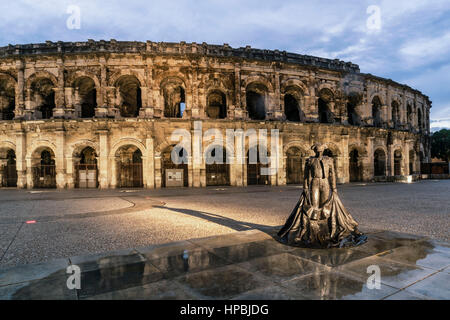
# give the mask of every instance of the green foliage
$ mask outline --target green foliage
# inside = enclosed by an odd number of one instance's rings
[[[439,131],[434,133],[431,138],[431,154],[433,158],[437,158],[447,162],[450,161],[450,130],[446,129],[443,129]]]

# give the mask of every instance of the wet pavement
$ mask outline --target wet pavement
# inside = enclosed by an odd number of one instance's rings
[[[369,237],[368,243],[355,248],[341,249],[310,249],[286,246],[277,241],[275,235],[278,228],[268,227],[208,237],[87,256],[81,256],[55,260],[47,263],[25,265],[17,267],[0,269],[0,299],[98,299],[102,300],[119,299],[244,299],[252,300],[305,299],[388,299],[450,299],[450,244],[425,237],[396,232],[361,228]],[[73,265],[81,269],[81,288],[68,290],[66,268]],[[372,270],[374,266],[380,270],[380,287],[371,289]]]

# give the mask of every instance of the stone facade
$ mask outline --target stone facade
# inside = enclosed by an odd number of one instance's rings
[[[277,185],[301,182],[303,161],[311,155],[310,146],[316,142],[327,143],[329,156],[334,156],[339,182],[399,179],[420,172],[420,161],[430,161],[430,99],[418,91],[393,81],[362,73],[356,64],[284,52],[202,44],[100,41],[19,45],[0,48],[0,186],[71,188],[85,186],[84,179],[89,179],[100,188],[132,187],[159,188],[165,185],[167,169],[185,169],[184,185],[194,187],[225,184],[236,186],[258,183]],[[247,139],[224,142],[226,154],[239,160],[223,167],[191,162],[185,166],[170,166],[166,160],[176,142],[169,139],[175,129],[185,129],[193,135],[205,133],[214,128],[225,137],[227,129],[268,129],[269,137],[272,129],[279,130],[278,157],[268,156],[279,164],[276,172],[265,180],[253,176],[256,169],[247,165],[248,151],[252,142]],[[211,143],[208,139],[193,139],[191,147],[206,150]],[[243,143],[244,152],[228,151],[239,146]]]

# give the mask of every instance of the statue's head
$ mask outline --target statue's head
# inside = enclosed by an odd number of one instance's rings
[[[327,146],[326,144],[316,143],[312,146],[311,150],[312,149],[316,154],[321,154],[326,150]]]

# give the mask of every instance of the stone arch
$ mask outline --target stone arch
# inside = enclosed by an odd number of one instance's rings
[[[47,148],[51,150],[54,155],[56,155],[56,151],[57,149],[55,144],[48,140],[39,140],[32,143],[31,147],[26,150],[28,150],[26,156],[27,159],[31,159],[36,152],[43,149]]]
[[[14,143],[8,142],[9,141],[0,142],[0,187],[17,187],[18,178],[16,165],[17,161],[16,149]]]
[[[87,147],[94,149],[98,156],[99,152],[99,148],[98,144],[97,144],[91,140],[82,140],[74,143],[69,146],[69,150],[68,155],[69,155],[74,158],[79,156],[80,153]]]
[[[365,156],[365,149],[359,145],[354,144],[354,145],[349,146],[348,151],[349,149],[349,178],[350,182],[358,182],[363,180],[362,174],[363,168],[362,160],[361,158]]]
[[[367,157],[368,156],[368,152],[364,146],[365,145],[355,143],[348,145],[348,149],[349,151],[353,150],[357,150],[359,154],[359,156],[363,157]]]
[[[44,71],[40,71],[35,73],[27,79],[27,100],[32,101],[35,112],[37,118],[50,119],[53,115],[53,111],[56,107],[55,90],[54,90],[57,86],[57,80],[55,76],[48,72]]]
[[[308,88],[301,80],[293,78],[289,78],[281,83],[281,92],[284,93],[285,93],[287,88],[292,87],[296,87],[301,91],[304,96],[310,95],[309,89]]]
[[[108,82],[110,87],[116,87],[117,83],[119,79],[125,76],[126,77],[135,77],[138,82],[140,87],[144,87],[146,83],[145,78],[140,74],[142,73],[137,72],[134,70],[126,69],[122,69],[124,70],[118,70],[114,72],[110,75],[109,80]]]
[[[142,85],[140,80],[133,74],[121,74],[121,76],[117,78],[113,85],[116,87],[117,99],[117,105],[120,110],[120,115],[123,117],[137,117],[142,106],[142,91],[141,89]]]
[[[16,98],[17,82],[14,77],[7,73],[0,72],[0,120],[13,120],[15,115]]]
[[[81,110],[77,110],[81,118],[91,118],[95,116],[95,109],[97,108],[100,88],[96,82],[92,77],[83,75],[76,78],[72,81],[72,85],[74,92],[75,107]]]
[[[335,92],[331,89],[323,85],[321,89],[318,90],[318,98],[317,102],[318,104],[318,116],[321,123],[335,123],[334,114]]]
[[[262,75],[250,75],[243,80],[242,85],[243,88],[247,88],[250,84],[255,83],[259,83],[263,85],[267,88],[268,93],[272,92],[274,91],[273,86],[271,82],[266,76]]]
[[[376,92],[372,92],[368,99],[369,103],[372,103],[373,99],[377,96],[380,101],[380,106],[385,105],[385,101],[382,93],[377,91]]]
[[[250,119],[255,120],[265,120],[266,118],[269,101],[269,89],[263,82],[259,81],[255,81],[247,84],[245,88],[246,100],[246,108]]]
[[[403,149],[400,147],[394,147],[393,149],[394,167],[394,175],[397,176],[402,175],[403,171],[402,168],[403,165],[402,164],[404,157],[403,153]]]
[[[283,107],[286,118],[288,121],[301,122],[305,122],[304,104],[304,93],[303,88],[295,84],[289,86],[285,86],[282,91]]]
[[[387,160],[388,159],[387,154],[387,150],[383,147],[379,146],[375,148],[375,150],[373,156],[374,172],[374,176],[386,176]]]
[[[164,108],[164,117],[171,118],[181,118],[185,113],[187,106],[187,91],[186,82],[182,78],[173,76],[168,76],[163,79],[160,83],[160,95],[162,99],[162,105]]]
[[[207,90],[206,99],[206,112],[209,118],[216,119],[225,119],[227,116],[227,112],[229,104],[230,98],[229,94],[221,88],[217,87],[211,87]]]
[[[116,143],[114,145],[111,149],[110,153],[110,157],[115,157],[118,150],[122,147],[129,145],[135,146],[137,148],[142,152],[143,157],[145,157],[146,152],[146,148],[142,142],[135,138],[122,138]]]
[[[372,112],[371,117],[372,115],[373,126],[377,127],[381,127],[382,123],[382,113],[381,109],[383,105],[383,103],[379,95],[376,95],[372,98],[371,103],[371,108]]]
[[[66,87],[74,87],[77,80],[84,77],[92,79],[95,84],[96,89],[101,87],[101,85],[97,75],[93,72],[91,72],[87,70],[75,70],[77,71],[70,72],[68,77],[65,79],[65,83]]]
[[[29,76],[25,81],[25,88],[30,89],[33,82],[39,79],[49,79],[52,83],[54,87],[57,87],[58,81],[57,77],[53,74],[47,71],[41,70],[42,71],[37,71]]]
[[[361,112],[358,110],[362,102],[363,98],[361,93],[356,91],[351,91],[347,96],[346,103],[346,107],[348,123],[351,125],[357,125],[357,126],[361,125],[362,121],[361,120]]]
[[[32,167],[26,170],[31,170],[32,181],[29,183],[31,187],[38,188],[57,188],[56,179],[56,148],[53,144],[46,141],[42,141],[33,147],[35,148],[30,148],[30,153],[28,158],[31,166]]]

